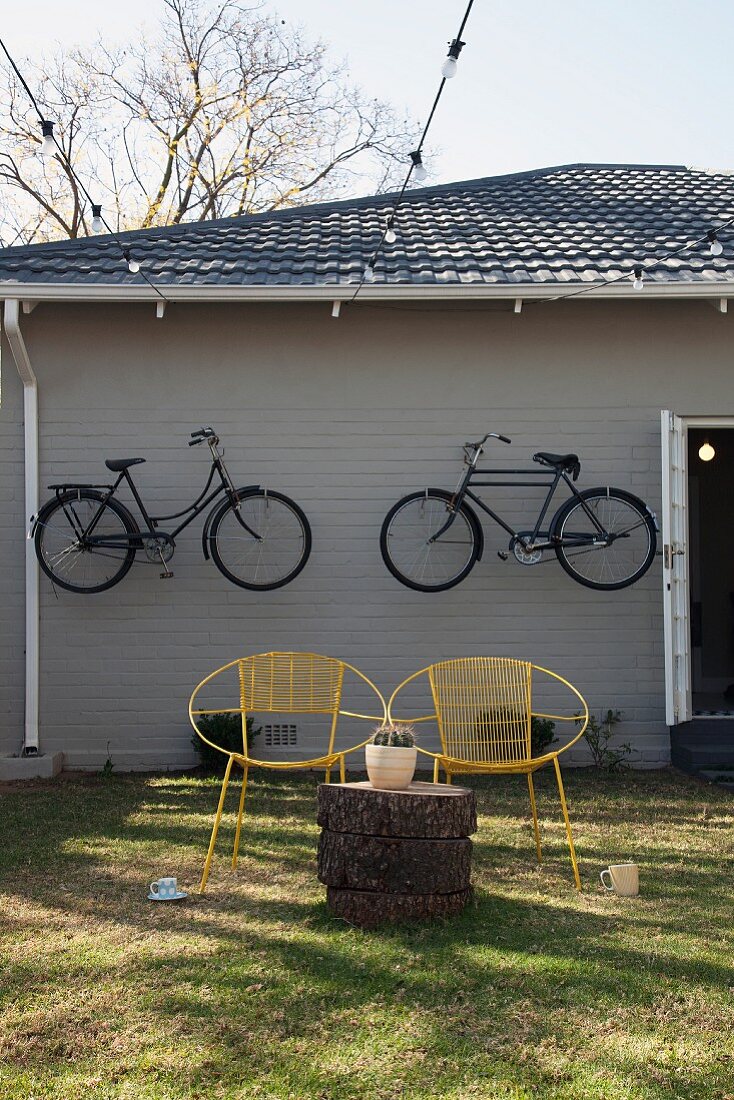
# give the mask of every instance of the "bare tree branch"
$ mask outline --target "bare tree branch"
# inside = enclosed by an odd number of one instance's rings
[[[91,51],[60,56],[37,67],[24,62],[22,68],[44,112],[56,122],[55,131],[66,157],[111,222],[121,229],[241,215],[395,186],[402,178],[417,129],[383,101],[369,100],[350,81],[343,65],[333,63],[322,41],[311,42],[299,28],[290,28],[262,7],[235,0],[163,0],[159,34],[151,41],[140,35],[123,49],[111,50],[101,42]],[[8,74],[0,99],[0,239],[18,242],[88,234],[90,219],[86,201],[62,156],[45,165],[37,156],[41,128],[13,74]]]

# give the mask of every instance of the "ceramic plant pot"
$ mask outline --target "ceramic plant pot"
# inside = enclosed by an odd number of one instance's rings
[[[368,744],[365,748],[367,773],[373,787],[385,790],[399,790],[407,788],[413,779],[417,761],[417,748]]]

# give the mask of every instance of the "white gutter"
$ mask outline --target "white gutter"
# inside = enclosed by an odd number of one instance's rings
[[[464,284],[446,283],[424,284],[371,284],[362,286],[357,301],[428,300],[505,300],[514,302],[518,298],[528,301],[572,295],[570,301],[583,301],[593,299],[627,299],[639,302],[651,299],[706,299],[734,297],[734,279],[720,282],[646,282],[644,291],[635,291],[627,280],[577,293],[584,287],[578,283],[487,284],[483,283]],[[169,302],[199,301],[204,302],[264,302],[350,301],[357,284],[329,284],[310,286],[231,286],[171,285],[161,283],[159,287]],[[29,304],[46,301],[87,302],[161,302],[160,296],[148,285],[28,283],[0,282],[0,299],[16,297]]]
[[[39,568],[32,540],[25,539],[29,518],[37,513],[39,497],[38,432],[38,397],[37,382],[20,328],[18,299],[6,299],[4,305],[4,328],[23,384],[24,400],[24,434],[25,508],[23,534],[25,545],[25,636],[26,646],[25,669],[25,725],[23,755],[37,756],[39,747]]]

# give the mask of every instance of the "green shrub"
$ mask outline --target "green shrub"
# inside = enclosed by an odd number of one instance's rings
[[[532,756],[536,757],[544,755],[548,749],[557,739],[555,736],[555,724],[551,719],[535,717],[531,718],[531,748]]]
[[[609,744],[614,736],[614,728],[622,719],[622,713],[618,710],[608,709],[605,714],[600,715],[599,720],[591,714],[584,738],[591,752],[594,765],[599,768],[612,772],[617,771],[629,766],[629,758],[633,751],[630,742],[621,743],[613,747]]]
[[[243,752],[241,717],[239,713],[216,713],[216,714],[198,716],[198,726],[205,737],[213,743],[220,746],[227,752]],[[226,757],[202,741],[200,737],[193,735],[192,742],[199,756],[201,765],[207,772],[222,772],[226,765]],[[255,728],[252,717],[248,716],[246,722],[248,746],[251,747],[253,739],[261,733],[261,728]]]

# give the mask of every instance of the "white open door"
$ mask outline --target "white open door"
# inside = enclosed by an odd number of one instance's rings
[[[687,474],[687,439],[686,430],[682,418],[664,409],[661,414],[662,462],[662,516],[666,718],[669,726],[689,721],[692,717],[690,628],[689,619]]]

